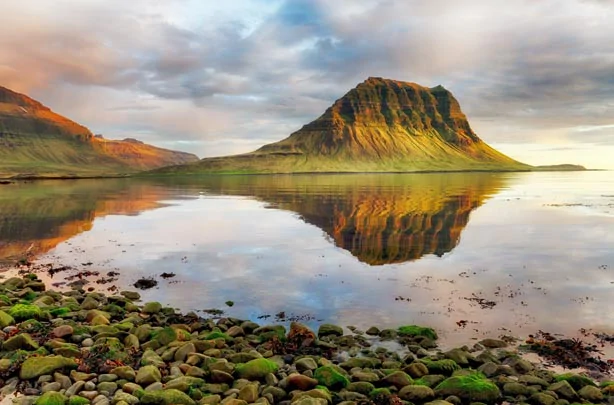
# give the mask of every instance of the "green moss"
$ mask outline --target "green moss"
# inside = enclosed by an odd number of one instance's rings
[[[26,302],[31,302],[37,298],[39,296],[33,291],[28,291],[25,295],[21,297],[22,300]]]
[[[430,386],[427,381],[426,381],[422,378],[414,380],[413,385],[428,386]]]
[[[317,369],[314,374],[314,378],[318,381],[319,384],[325,386],[329,388],[334,388],[338,387],[345,388],[349,383],[348,378],[341,374],[338,370],[331,366],[324,366]]]
[[[213,340],[217,339],[232,340],[232,338],[226,334],[222,332],[218,331],[214,331],[210,333],[205,337],[205,340]]]
[[[11,300],[7,295],[1,294],[0,294],[0,302],[5,304],[7,305],[11,305]]]
[[[403,326],[398,329],[398,334],[401,336],[423,336],[433,340],[437,340],[438,338],[437,333],[431,328],[427,327],[423,327],[415,325],[406,325],[408,326]]]
[[[169,327],[165,327],[164,329],[158,330],[152,332],[152,339],[158,341],[163,347],[174,341],[177,340],[177,332],[173,328]]]
[[[8,314],[12,316],[16,320],[20,320],[37,319],[41,317],[42,313],[41,309],[37,306],[28,304],[17,304],[9,309]]]
[[[50,314],[55,317],[61,317],[66,315],[71,312],[72,312],[69,308],[65,307],[60,307],[58,308],[54,308],[49,311]]]
[[[29,319],[19,324],[19,329],[23,331],[33,332],[37,332],[42,331],[46,328],[45,325],[34,319]]]
[[[314,388],[322,391],[323,391],[330,394],[330,390],[325,386],[321,385],[318,385]]]
[[[603,388],[605,388],[609,386],[613,386],[614,385],[614,381],[603,381],[600,383],[600,387]]]
[[[372,399],[373,398],[377,396],[384,395],[388,396],[392,394],[388,388],[377,388],[373,390],[369,393],[369,395]]]
[[[264,358],[259,358],[250,361],[246,363],[237,365],[235,370],[237,374],[240,378],[244,378],[250,380],[263,379],[268,373],[274,373],[278,370],[278,366],[276,363]]]
[[[456,362],[450,359],[446,359],[433,361],[433,360],[424,359],[420,361],[426,365],[428,369],[430,374],[436,374],[451,375],[455,371],[462,369]]]
[[[58,392],[48,392],[43,394],[40,398],[36,400],[35,405],[64,405],[68,399],[64,395]]]
[[[555,376],[555,381],[559,382],[562,381],[567,381],[575,390],[579,390],[585,386],[589,385],[594,386],[598,385],[591,379],[585,376],[572,373],[566,373],[559,375]]]
[[[450,377],[439,384],[435,389],[435,393],[442,396],[455,395],[462,399],[474,402],[482,402],[489,403],[493,402],[501,396],[500,392],[497,386],[480,373],[475,373],[467,375]]]
[[[68,405],[86,405],[90,404],[90,401],[87,399],[83,397],[81,397],[77,395],[72,395],[69,400]]]

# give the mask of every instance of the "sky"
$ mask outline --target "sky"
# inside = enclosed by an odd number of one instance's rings
[[[455,95],[473,128],[483,140],[512,157],[530,164],[578,163],[588,167],[614,169],[614,25],[614,0],[227,0],[223,2],[210,0],[7,0],[0,15],[0,85],[28,94],[60,113],[111,139],[131,137],[160,146],[192,152],[202,157],[241,153],[283,138],[319,116],[331,104],[370,75],[413,82],[429,87],[441,84]]]

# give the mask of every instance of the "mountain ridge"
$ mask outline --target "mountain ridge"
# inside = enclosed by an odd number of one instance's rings
[[[374,77],[370,77],[338,99],[319,117],[284,139],[264,146],[252,152],[233,156],[207,158],[187,165],[170,167],[152,172],[171,174],[226,173],[293,173],[316,172],[398,172],[492,170],[499,171],[530,170],[531,166],[516,161],[490,147],[474,133],[455,96],[441,85],[430,88],[413,83]]]
[[[123,141],[106,139],[100,136],[95,136],[88,128],[54,112],[50,108],[28,96],[0,86],[0,177],[59,177],[95,177],[125,174],[169,165],[187,163],[197,161],[198,157],[192,154],[155,147],[130,138]]]

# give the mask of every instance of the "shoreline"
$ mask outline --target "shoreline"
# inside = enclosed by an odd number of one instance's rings
[[[581,172],[608,171],[608,169],[595,169],[577,168],[569,169],[563,168],[559,169],[555,168],[537,166],[527,169],[500,169],[502,170],[488,169],[452,170],[436,170],[396,171],[376,171],[372,172],[358,171],[353,172],[348,171],[297,172],[280,172],[276,173],[260,172],[247,172],[243,173],[227,172],[178,173],[180,174],[170,173],[157,173],[143,172],[119,174],[95,175],[68,175],[64,176],[60,175],[47,176],[25,175],[16,175],[5,177],[0,177],[0,185],[5,185],[14,184],[24,181],[65,180],[105,179],[142,178],[160,178],[205,177],[209,176],[213,177],[224,176],[274,176],[327,175],[356,175],[389,174],[416,174],[459,173],[517,173],[540,172]]]
[[[51,405],[162,404],[245,405],[249,403],[315,405],[338,404],[419,404],[445,400],[454,405],[473,402],[492,403],[531,403],[537,405],[564,405],[575,402],[612,403],[614,399],[613,365],[606,361],[589,361],[585,356],[593,356],[590,347],[579,342],[558,357],[577,355],[576,361],[587,361],[584,365],[593,368],[589,377],[575,374],[557,374],[547,369],[545,364],[534,364],[521,357],[523,348],[516,347],[507,339],[487,339],[444,351],[437,347],[437,333],[431,328],[413,325],[380,330],[375,327],[346,334],[340,326],[322,323],[316,331],[294,321],[289,328],[278,324],[265,325],[229,317],[202,317],[193,313],[181,314],[156,302],[140,303],[140,293],[125,291],[112,295],[75,289],[62,292],[50,290],[33,273],[0,282],[0,319],[2,347],[0,354],[0,397],[19,392],[15,403]],[[546,334],[534,337],[528,346],[542,354],[563,349],[568,342]]]

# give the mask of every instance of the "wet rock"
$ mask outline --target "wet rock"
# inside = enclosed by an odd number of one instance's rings
[[[69,325],[62,325],[57,327],[52,330],[52,335],[59,338],[63,338],[71,335],[75,332],[74,331],[73,327]]]
[[[42,387],[41,391],[44,393],[46,392],[59,391],[62,389],[62,385],[58,382],[51,382],[42,386]]]
[[[296,361],[295,364],[296,369],[300,372],[303,372],[309,370],[315,370],[318,366],[314,359],[312,358],[303,358]]]
[[[556,393],[560,397],[570,400],[574,400],[578,398],[578,394],[573,388],[567,381],[562,381],[549,385],[548,390]]]
[[[142,310],[143,313],[148,314],[155,314],[159,313],[162,309],[162,305],[158,302],[149,302],[144,305],[144,306]]]
[[[374,383],[379,381],[380,379],[379,375],[373,372],[357,371],[353,373],[352,374],[352,379],[356,381],[363,382],[369,382]]]
[[[435,392],[430,388],[425,386],[415,385],[409,385],[404,387],[400,390],[398,395],[401,399],[415,403],[420,403],[427,402],[435,398]]]
[[[27,333],[21,333],[6,340],[2,345],[2,348],[7,351],[23,350],[30,351],[38,349],[39,346],[37,342],[33,340],[31,336]]]
[[[318,385],[318,380],[309,377],[304,375],[298,374],[293,374],[288,376],[286,382],[288,389],[298,389],[304,391],[314,388]]]
[[[328,403],[329,402],[325,399],[321,398],[315,398],[310,396],[304,395],[306,396],[302,396],[292,403],[295,405],[327,405]]]
[[[528,385],[538,385],[542,387],[543,388],[547,388],[550,384],[545,380],[536,376],[530,375],[523,375],[519,377],[518,382],[521,383]]]
[[[134,381],[136,377],[136,373],[134,369],[132,367],[128,366],[120,366],[122,367],[117,367],[111,370],[111,373],[122,379],[130,381]]]
[[[340,327],[336,325],[330,324],[321,324],[318,330],[318,337],[328,336],[332,335],[333,336],[342,336],[343,334],[343,329]]]
[[[83,389],[85,382],[83,381],[77,381],[66,390],[66,395],[70,397],[71,396],[79,394]]]
[[[36,400],[35,405],[62,405],[67,402],[66,396],[58,392],[45,392],[41,397]]]
[[[239,394],[238,399],[245,401],[247,403],[252,403],[256,401],[258,397],[258,384],[256,383],[251,383],[247,384],[241,388]]]
[[[382,383],[395,386],[398,390],[408,385],[413,384],[412,378],[402,371],[397,371],[388,375],[379,381]]]
[[[479,342],[482,345],[487,348],[495,349],[496,348],[504,348],[508,346],[508,343],[502,340],[494,339],[492,339],[488,338],[490,339],[485,339]]]
[[[470,374],[470,375],[450,377],[439,384],[435,389],[436,396],[447,396],[451,395],[456,396],[465,401],[491,403],[500,398],[501,394],[497,386],[479,374]]]
[[[20,371],[20,378],[25,380],[35,378],[47,374],[51,374],[53,371],[65,368],[76,368],[77,366],[76,362],[72,359],[59,356],[49,356],[45,357],[31,357],[25,360]]]
[[[151,365],[141,367],[137,372],[135,382],[141,385],[148,385],[152,383],[161,381],[161,374],[157,366]]]
[[[279,366],[275,363],[267,359],[260,358],[258,359],[251,360],[246,363],[241,365],[237,365],[236,370],[239,377],[250,380],[254,380],[263,379],[267,374],[276,372]]]
[[[519,383],[514,382],[510,382],[503,385],[503,394],[510,396],[517,396],[522,395],[528,397],[535,393],[535,389]]]
[[[139,403],[139,398],[130,394],[126,393],[122,391],[117,391],[113,397],[112,403],[116,405],[123,401],[124,402],[130,405],[135,405]]]
[[[13,325],[15,324],[15,320],[12,316],[5,312],[1,310],[0,311],[0,328],[5,328],[8,326]]]
[[[602,401],[604,396],[600,389],[596,387],[590,385],[586,385],[577,392],[577,393],[581,398],[593,403]]]
[[[427,367],[424,363],[418,362],[413,362],[403,369],[403,371],[404,371],[413,378],[420,378],[428,374],[429,372],[428,368]]]
[[[556,402],[556,398],[547,394],[543,393],[538,393],[533,395],[529,398],[529,402],[534,405],[554,405]]]
[[[70,374],[71,379],[74,381],[88,381],[92,379],[97,377],[97,374],[93,373],[87,373],[79,372],[75,370],[72,370]]]

